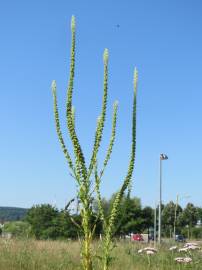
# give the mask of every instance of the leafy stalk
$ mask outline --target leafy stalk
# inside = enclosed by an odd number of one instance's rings
[[[64,154],[70,168],[74,171],[74,169],[72,161],[69,153],[64,142],[64,141],[60,125],[59,115],[57,101],[56,83],[56,81],[53,81],[52,84],[52,90],[54,102],[54,111],[55,121],[56,129],[58,137],[60,143]]]
[[[121,188],[117,194],[113,203],[111,212],[108,224],[105,231],[104,248],[104,270],[107,270],[109,266],[110,260],[110,251],[112,247],[112,239],[114,227],[118,212],[121,201],[123,197],[125,191],[129,186],[131,182],[132,174],[133,174],[135,157],[136,143],[136,104],[137,84],[137,71],[135,68],[134,75],[134,91],[133,106],[132,127],[132,137],[131,152],[129,165],[127,174],[121,187]]]
[[[106,155],[105,159],[104,160],[103,168],[100,172],[100,175],[98,175],[98,172],[97,165],[96,163],[95,170],[95,188],[97,196],[97,200],[99,213],[101,219],[104,224],[103,223],[104,228],[106,224],[103,207],[102,206],[102,200],[100,191],[100,187],[101,179],[104,173],[104,171],[106,167],[111,156],[112,151],[115,139],[116,132],[117,114],[118,107],[118,103],[117,100],[114,104],[113,109],[112,128],[110,140]]]
[[[96,161],[97,155],[100,145],[102,138],[103,130],[106,117],[107,97],[108,91],[108,64],[109,54],[107,49],[105,49],[104,52],[103,56],[104,64],[104,80],[103,89],[104,87],[103,95],[102,106],[102,110],[101,114],[100,119],[97,126],[95,136],[93,149],[89,167],[89,176],[91,175],[93,168],[93,166]]]
[[[118,105],[118,101],[115,101],[114,105],[113,106],[113,113],[112,124],[112,128],[110,140],[106,155],[105,159],[104,160],[103,168],[100,173],[100,176],[101,178],[107,165],[109,160],[110,160],[111,155],[114,144],[116,133],[117,116]]]
[[[72,17],[71,23],[72,37],[71,56],[70,72],[70,76],[68,86],[67,93],[66,112],[67,121],[67,125],[72,143],[74,148],[75,157],[80,167],[80,173],[84,180],[85,181],[86,176],[87,172],[86,169],[84,156],[77,136],[76,133],[75,128],[72,117],[72,103],[73,87],[74,83],[75,63],[75,19],[73,15]]]

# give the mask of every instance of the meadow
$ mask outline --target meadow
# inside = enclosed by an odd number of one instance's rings
[[[30,240],[0,239],[0,269],[3,270],[73,270],[80,269],[80,245],[78,241],[73,242],[71,241],[67,242],[63,241],[42,241]],[[138,254],[139,249],[147,246],[147,244],[143,244],[118,241],[113,252],[112,264],[110,269],[115,270],[120,270],[124,269],[131,270],[172,270],[187,269],[202,270],[202,251],[200,250],[188,252],[183,254],[176,251],[169,251],[170,244],[164,244],[158,252],[153,255]],[[100,258],[99,242],[94,242],[94,269],[98,270],[101,269]],[[183,257],[188,256],[192,258],[192,262],[187,264],[180,264],[174,261],[174,257]]]

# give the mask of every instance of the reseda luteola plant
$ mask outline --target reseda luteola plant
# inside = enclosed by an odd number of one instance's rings
[[[102,222],[104,235],[103,244],[103,253],[102,257],[103,269],[106,270],[109,268],[111,258],[110,254],[113,247],[113,238],[114,226],[121,201],[127,188],[130,191],[132,175],[134,168],[135,155],[136,137],[136,101],[137,79],[137,70],[134,71],[134,91],[132,129],[132,135],[131,152],[128,171],[120,189],[116,194],[109,217],[105,217],[101,200],[100,185],[106,167],[110,159],[115,139],[117,116],[118,102],[115,102],[113,106],[113,113],[111,137],[103,164],[102,169],[98,172],[98,167],[97,156],[102,138],[106,115],[108,88],[108,60],[109,56],[107,48],[105,49],[103,58],[104,62],[104,86],[101,114],[98,118],[93,147],[90,162],[87,167],[86,162],[75,128],[75,110],[72,105],[72,101],[74,81],[75,59],[75,19],[72,15],[71,26],[72,37],[71,52],[71,59],[69,80],[67,89],[66,112],[66,117],[67,127],[73,147],[74,155],[74,160],[71,156],[65,143],[61,129],[58,108],[56,89],[56,82],[52,81],[52,90],[54,102],[54,111],[57,135],[69,167],[78,187],[78,196],[80,203],[80,212],[82,220],[81,227],[83,234],[82,245],[81,250],[82,266],[84,270],[93,270],[93,254],[91,246],[95,229],[96,223],[92,224],[93,213],[92,208],[93,199],[95,194],[97,195],[98,207],[99,210],[98,217]]]

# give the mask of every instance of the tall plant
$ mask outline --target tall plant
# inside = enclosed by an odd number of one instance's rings
[[[92,260],[93,256],[91,247],[96,224],[92,224],[92,215],[93,217],[92,205],[94,194],[96,191],[98,201],[99,211],[99,216],[102,221],[104,233],[103,250],[103,269],[108,269],[110,260],[110,253],[112,246],[112,239],[115,221],[116,219],[120,203],[126,190],[128,189],[130,194],[131,180],[134,167],[136,138],[136,100],[137,78],[137,71],[134,72],[134,94],[133,109],[132,132],[131,155],[127,174],[120,189],[117,193],[114,201],[109,219],[105,217],[101,201],[100,186],[102,177],[106,167],[110,159],[115,139],[117,116],[118,102],[115,102],[113,108],[113,113],[111,137],[104,161],[102,169],[98,171],[97,155],[99,150],[102,138],[106,115],[108,88],[108,60],[109,56],[107,48],[104,52],[103,58],[104,62],[104,73],[103,94],[101,114],[98,118],[93,147],[89,164],[88,167],[75,129],[75,110],[72,105],[72,101],[74,81],[75,59],[75,17],[72,15],[71,26],[72,37],[71,54],[71,59],[69,81],[67,89],[66,112],[66,117],[67,127],[73,148],[74,156],[73,160],[65,143],[61,129],[58,108],[56,89],[56,81],[52,81],[52,90],[54,102],[54,112],[57,135],[69,167],[78,187],[78,196],[80,203],[80,209],[82,220],[81,228],[84,236],[82,242],[81,254],[82,256],[82,265],[84,270],[93,270],[93,265]],[[92,177],[95,181],[93,182]]]
[[[126,190],[128,189],[128,196],[130,196],[131,186],[131,181],[134,168],[135,157],[136,143],[136,105],[137,83],[137,71],[135,68],[134,75],[134,89],[132,121],[132,134],[131,151],[129,164],[127,173],[120,189],[117,193],[113,202],[111,210],[109,217],[104,216],[104,210],[102,204],[101,196],[100,191],[100,186],[101,180],[104,170],[101,170],[99,175],[97,171],[97,167],[95,167],[95,177],[96,189],[98,205],[99,213],[102,221],[104,234],[103,249],[103,269],[106,270],[108,269],[111,261],[111,256],[110,254],[114,246],[113,243],[113,234],[116,220],[120,204]],[[117,108],[115,103],[113,120],[112,131],[110,142],[108,149],[106,158],[104,162],[104,169],[107,164],[111,154],[114,143],[115,138],[116,124],[116,112]]]

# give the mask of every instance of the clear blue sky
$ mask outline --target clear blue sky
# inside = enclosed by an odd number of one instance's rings
[[[107,47],[110,53],[108,120],[100,159],[105,152],[110,133],[112,106],[114,100],[119,99],[118,129],[116,143],[110,164],[106,172],[102,188],[103,195],[108,197],[117,190],[127,170],[130,149],[133,68],[137,66],[139,73],[137,138],[137,153],[132,194],[141,198],[143,205],[153,205],[158,198],[158,183],[159,153],[167,153],[169,160],[163,163],[163,201],[175,200],[177,194],[190,196],[189,200],[202,207],[201,191],[202,187],[201,156],[202,148],[202,126],[201,122],[202,108],[202,4],[200,0],[186,0],[148,1],[144,0],[112,1],[87,1],[43,0],[27,1],[23,0],[15,1],[8,0],[1,3],[0,29],[0,55],[1,93],[0,122],[1,126],[0,139],[1,158],[0,167],[0,205],[27,207],[40,203],[56,203],[58,207],[64,207],[66,201],[75,196],[75,184],[68,171],[55,131],[53,116],[52,96],[50,86],[53,79],[57,80],[59,104],[64,128],[65,128],[65,100],[69,63],[70,41],[70,21],[72,13],[76,16],[77,26],[77,40],[76,71],[74,101],[78,133],[84,150],[89,159],[97,117],[100,111],[102,92],[103,64],[102,58],[103,50]],[[189,199],[185,199],[180,201],[184,205]]]

